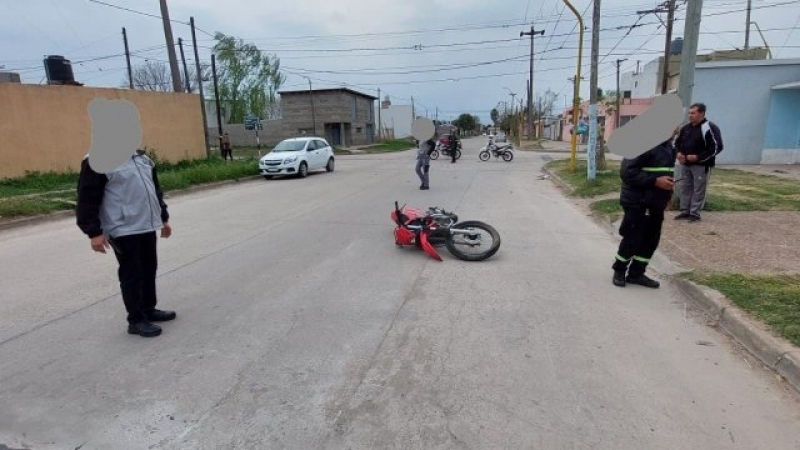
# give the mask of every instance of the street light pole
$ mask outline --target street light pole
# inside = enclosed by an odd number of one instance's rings
[[[584,23],[580,14],[570,2],[569,0],[563,0],[576,17],[579,23],[579,31],[580,29],[577,71],[574,85],[573,104],[573,127],[577,127],[578,117],[579,99],[581,72],[581,68],[584,34]],[[576,158],[577,134],[573,132],[571,138],[571,146],[570,169],[571,172],[575,172],[576,168]]]

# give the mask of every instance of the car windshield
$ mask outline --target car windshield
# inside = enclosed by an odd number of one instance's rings
[[[302,151],[306,144],[306,141],[281,141],[273,150],[273,152],[289,152]]]

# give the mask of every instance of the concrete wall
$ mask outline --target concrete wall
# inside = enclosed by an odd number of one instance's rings
[[[762,160],[762,152],[770,109],[772,86],[798,81],[800,77],[800,59],[791,60],[714,62],[697,64],[692,102],[704,102],[707,106],[707,117],[720,127],[724,145],[724,149],[717,159],[720,164],[760,164]]]
[[[275,120],[267,120],[261,122],[263,129],[258,131],[260,142],[262,146],[271,146],[290,136],[285,131],[280,118]],[[232,147],[241,146],[257,146],[256,134],[255,130],[246,130],[244,124],[223,124],[223,132],[228,132]],[[216,125],[209,127],[209,137],[212,147],[218,146],[218,129]]]
[[[800,88],[790,89],[771,90],[770,114],[766,126],[762,157],[762,164],[773,164],[800,163]]]
[[[97,97],[131,100],[139,110],[143,136],[141,147],[155,150],[160,158],[171,161],[205,157],[205,146],[202,116],[199,97],[193,94],[148,92],[135,90],[95,88],[72,86],[9,84],[0,84],[0,143],[0,178],[22,176],[27,171],[56,172],[77,171],[83,158],[90,148],[91,138],[91,123],[88,107],[91,100]]]
[[[384,128],[392,129],[396,138],[400,139],[411,135],[412,115],[412,107],[409,105],[391,105],[389,108],[381,109],[381,121]]]

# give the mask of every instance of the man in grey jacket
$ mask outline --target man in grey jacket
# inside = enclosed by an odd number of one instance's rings
[[[161,327],[152,323],[173,320],[176,316],[175,311],[164,311],[156,309],[156,274],[157,268],[156,231],[161,230],[161,238],[169,238],[172,230],[168,222],[169,216],[159,183],[154,162],[139,150],[117,168],[105,174],[96,172],[90,165],[88,155],[82,162],[78,185],[78,200],[76,209],[77,225],[91,240],[91,247],[95,252],[106,253],[107,248],[112,247],[119,264],[118,274],[123,300],[127,311],[128,333],[152,338],[161,334]]]

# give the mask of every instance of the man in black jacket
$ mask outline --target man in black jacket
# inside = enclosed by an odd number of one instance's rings
[[[701,103],[692,104],[689,110],[689,123],[682,128],[676,141],[677,157],[681,167],[680,213],[674,219],[681,220],[685,219],[693,222],[700,220],[700,212],[704,207],[708,183],[711,170],[715,165],[715,157],[724,148],[719,128],[705,118],[706,106]]]
[[[449,146],[449,150],[451,158],[451,163],[456,163],[457,157],[457,153],[459,145],[458,131],[454,130],[450,135]]]
[[[623,183],[621,191],[620,202],[624,210],[624,216],[619,232],[622,238],[613,266],[614,273],[613,284],[623,288],[627,283],[636,284],[657,289],[661,283],[646,276],[645,270],[659,244],[665,209],[672,195],[675,152],[670,139],[660,144],[634,159],[623,159],[621,166],[620,175]]]
[[[173,320],[176,316],[175,311],[164,311],[156,309],[156,274],[157,268],[156,231],[160,229],[162,238],[168,238],[171,234],[167,209],[159,184],[154,162],[141,151],[137,151],[120,166],[108,173],[99,173],[92,168],[89,155],[82,161],[77,190],[78,196],[76,212],[78,228],[90,238],[92,250],[105,254],[107,248],[112,247],[119,264],[118,274],[123,301],[127,310],[128,333],[148,337],[158,336],[162,331],[160,327],[152,323]]]

